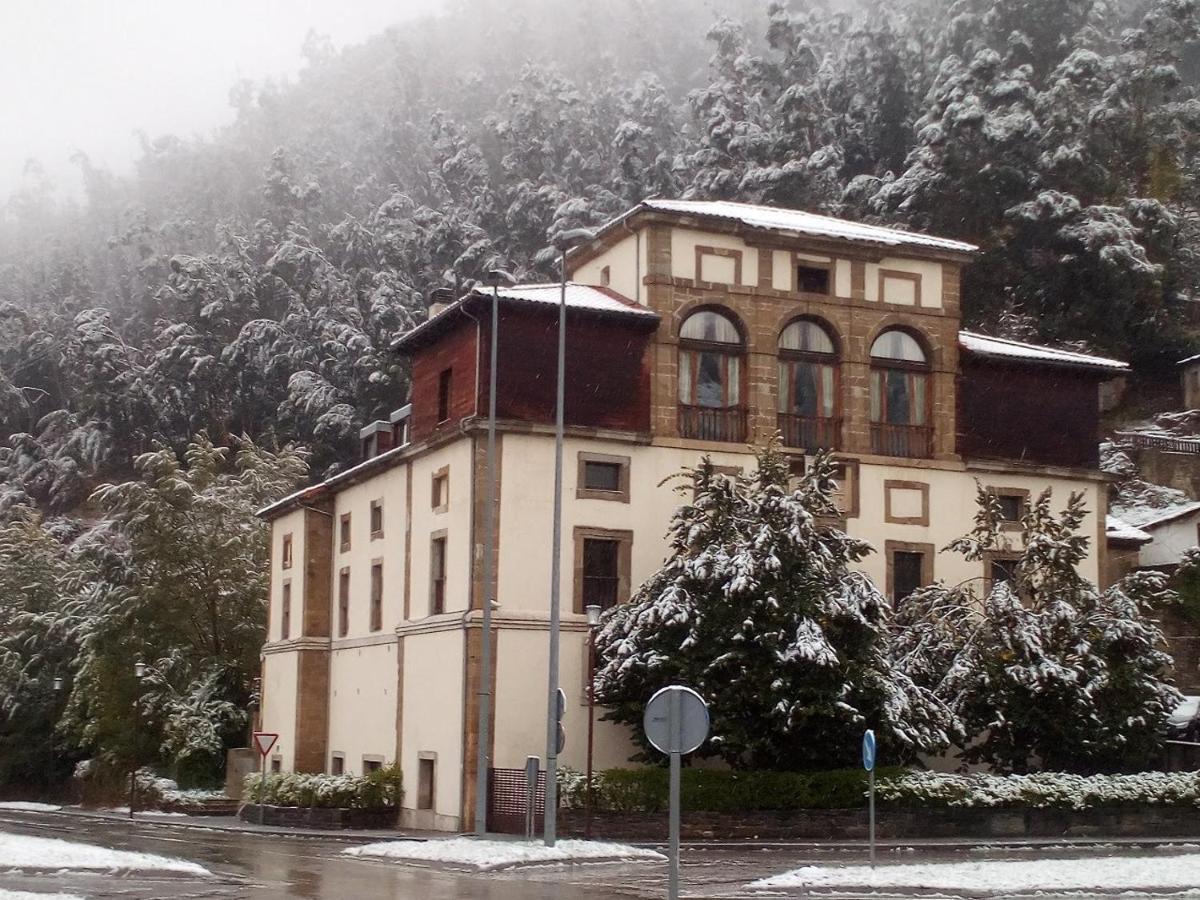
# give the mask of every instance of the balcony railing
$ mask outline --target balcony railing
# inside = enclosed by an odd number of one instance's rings
[[[883,423],[871,423],[872,452],[879,455],[899,457],[922,458],[931,456],[932,430],[930,426]]]
[[[741,407],[715,408],[685,405],[681,404],[679,408],[679,428],[681,437],[704,440],[728,442],[744,442],[746,433],[746,409]]]
[[[777,426],[783,437],[785,446],[803,448],[810,451],[825,449],[840,450],[841,419],[829,417],[814,417],[780,413],[777,420]]]

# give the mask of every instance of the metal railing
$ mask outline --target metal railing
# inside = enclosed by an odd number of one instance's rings
[[[679,404],[679,428],[681,437],[704,440],[730,442],[743,442],[746,438],[746,409],[742,407],[714,408]]]
[[[926,458],[931,456],[932,427],[920,425],[907,425],[887,423],[871,423],[872,452],[879,455],[914,458]]]
[[[1136,432],[1116,432],[1116,437],[1139,448],[1167,450],[1166,451],[1195,454],[1200,454],[1200,440],[1174,437],[1169,435],[1151,434]]]
[[[810,451],[823,449],[832,450],[840,450],[841,418],[817,417],[778,413],[777,426],[783,437],[785,446],[803,448]]]

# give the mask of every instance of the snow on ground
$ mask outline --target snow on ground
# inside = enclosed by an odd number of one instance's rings
[[[1200,886],[1200,853],[1175,855],[1066,859],[974,860],[969,862],[881,864],[873,870],[868,866],[821,867],[809,866],[751,883],[750,889],[809,888],[837,890],[901,889],[906,890],[968,891],[973,895],[989,892],[1075,892],[1102,891],[1106,894],[1124,891],[1179,890]]]
[[[135,811],[135,817],[188,817],[187,813],[170,811],[151,810],[149,809],[144,810],[140,809]],[[99,812],[113,813],[128,816],[130,810],[128,806],[123,807],[105,808],[97,808]]]
[[[380,842],[343,850],[345,855],[391,859],[406,862],[426,862],[469,867],[483,872],[520,865],[550,865],[619,860],[662,860],[665,856],[654,851],[621,844],[579,840],[560,840],[552,849],[539,842],[483,840],[456,838],[444,840]]]
[[[15,801],[4,801],[0,803],[0,810],[22,811],[35,812],[51,812],[60,811],[62,807],[60,806],[35,802]]]
[[[74,895],[56,893],[52,894],[46,893],[35,893],[19,891],[11,891],[0,888],[0,900],[84,900],[84,898]]]
[[[200,865],[183,860],[139,852],[122,851],[57,839],[36,837],[0,832],[0,870],[76,870],[114,872],[154,872],[204,876],[211,873]]]

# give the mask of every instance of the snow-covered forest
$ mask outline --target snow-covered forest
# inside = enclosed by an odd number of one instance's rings
[[[62,200],[33,161],[22,189],[0,204],[0,504],[13,591],[49,604],[137,594],[137,572],[154,571],[154,554],[178,552],[146,540],[121,488],[154,492],[155,474],[203,432],[189,458],[202,467],[188,491],[203,503],[220,478],[236,480],[245,546],[228,546],[230,572],[257,559],[251,505],[265,485],[213,449],[250,439],[244,453],[288,460],[269,481],[273,492],[354,462],[357,428],[405,402],[407,373],[387,348],[423,314],[425,295],[434,286],[468,285],[498,263],[527,278],[555,275],[550,242],[561,229],[595,224],[652,195],[752,200],[924,230],[979,243],[985,253],[966,273],[963,294],[968,324],[1009,336],[1078,343],[1129,357],[1149,373],[1193,348],[1192,314],[1200,283],[1200,8],[1194,0],[900,0],[888,5],[722,1],[720,15],[693,0],[612,0],[603,4],[541,0],[458,0],[442,15],[406,25],[340,52],[316,35],[305,44],[306,67],[294,82],[231,85],[236,122],[212,138],[147,137],[133,175],[118,177],[77,156],[86,191],[82,200]],[[251,659],[233,670],[236,687],[213,686],[208,645],[185,657],[175,688],[191,704],[245,701]],[[10,594],[0,598],[0,627],[18,668],[44,658],[12,624],[27,614]],[[79,746],[104,742],[73,694],[64,732]],[[192,719],[221,720],[227,736],[243,724],[223,708]],[[42,625],[78,628],[85,603]],[[154,647],[166,659],[193,639],[174,635]],[[32,676],[45,706],[53,669]],[[9,693],[0,703],[9,713],[31,699]],[[304,446],[310,476],[284,446]]]

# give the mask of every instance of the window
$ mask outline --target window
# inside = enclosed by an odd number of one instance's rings
[[[341,515],[339,522],[339,538],[340,552],[347,552],[351,547],[351,513],[345,513]]]
[[[609,286],[611,278],[610,266],[603,266],[600,272],[600,282],[601,286]]]
[[[417,809],[432,810],[434,806],[435,784],[435,773],[436,759],[422,753],[418,761]]]
[[[578,457],[578,467],[576,497],[582,499],[612,500],[629,503],[629,479],[630,457],[579,452]]]
[[[826,329],[814,321],[799,320],[791,323],[781,333],[778,344],[778,427],[787,446],[802,447],[807,450],[838,449],[840,444],[840,420],[838,416],[838,366],[834,342]]]
[[[382,759],[373,757],[372,758],[364,757],[363,760],[363,774],[366,775],[381,770],[383,762]]]
[[[445,369],[439,374],[438,395],[438,423],[446,422],[450,417],[451,382],[452,374],[452,369]]]
[[[339,776],[344,774],[345,770],[344,764],[345,764],[344,756],[339,753],[335,753],[331,758],[331,762],[330,771],[332,775]]]
[[[999,584],[1008,584],[1016,590],[1018,558],[1014,557],[993,557],[988,560],[988,579],[991,588]]]
[[[282,771],[282,761],[280,757],[273,757],[271,763],[271,772],[276,775]]]
[[[574,612],[583,613],[588,605],[599,605],[603,610],[628,600],[629,590],[632,532],[617,530],[577,527],[575,531],[576,550],[575,565],[575,593]]]
[[[431,487],[431,507],[436,512],[447,512],[449,502],[449,467],[445,466],[434,472],[432,476]]]
[[[915,338],[906,332],[893,329],[879,335],[871,347],[870,413],[872,449],[876,454],[904,457],[926,457],[930,455],[932,430],[928,423],[928,362],[925,352]]]
[[[1021,489],[988,486],[988,491],[994,498],[999,510],[999,523],[1002,530],[1021,530],[1021,520],[1027,508],[1029,491]]]
[[[373,500],[370,505],[370,523],[371,539],[376,539],[383,536],[383,505],[382,500]]]
[[[338,633],[339,637],[347,636],[349,629],[350,576],[350,567],[343,567],[339,573],[338,594]]]
[[[431,592],[430,597],[430,614],[435,615],[445,613],[446,565],[446,536],[436,536],[431,539],[430,568]]]
[[[898,604],[916,590],[932,583],[934,548],[932,544],[911,543],[890,540],[885,542],[887,566],[887,581],[889,594],[894,604]]]
[[[293,542],[292,533],[283,535],[281,557],[282,568],[287,569],[292,566],[293,558]]]
[[[830,271],[827,266],[808,264],[798,264],[796,271],[796,289],[800,292],[826,295],[830,294]]]
[[[379,631],[382,627],[383,577],[383,564],[381,559],[372,562],[371,573],[370,619],[370,631]]]
[[[282,586],[280,633],[280,640],[288,640],[290,636],[291,606],[291,581],[285,581]]]
[[[723,314],[708,309],[694,313],[686,319],[680,331],[678,387],[680,434],[685,437],[719,441],[743,441],[745,436],[745,411],[741,404],[741,370],[742,338],[733,321]]]

